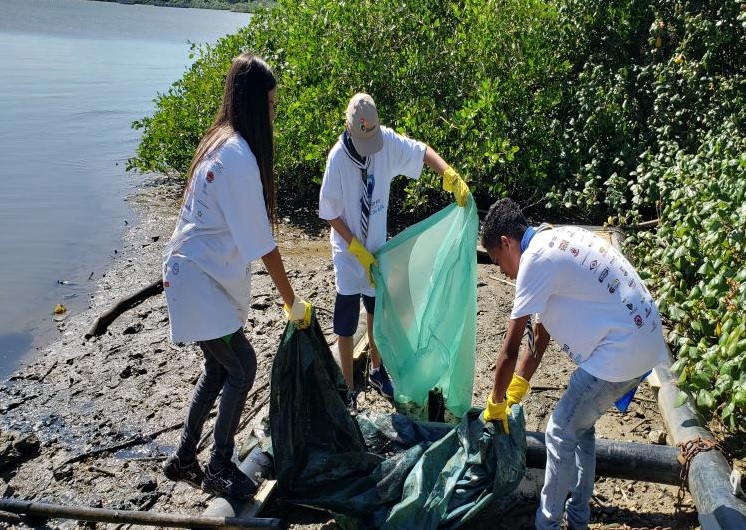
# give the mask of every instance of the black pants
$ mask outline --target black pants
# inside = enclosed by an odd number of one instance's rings
[[[195,388],[177,453],[182,460],[192,460],[196,458],[197,445],[201,436],[204,424],[221,390],[222,391],[214,427],[214,442],[209,463],[216,468],[221,468],[232,459],[234,447],[234,438],[246,400],[247,395],[255,379],[257,364],[255,352],[242,330],[238,330],[228,343],[221,338],[198,342],[205,358],[202,372]]]

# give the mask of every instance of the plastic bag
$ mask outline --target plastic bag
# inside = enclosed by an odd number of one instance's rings
[[[471,406],[476,342],[476,245],[478,231],[478,218],[474,199],[470,195],[465,208],[453,204],[405,230],[390,240],[375,254],[378,266],[373,268],[376,284],[376,300],[374,326],[374,338],[387,370],[393,381],[398,410],[416,418],[412,411],[426,411],[428,392],[437,388],[444,398],[447,410],[459,419]],[[418,419],[428,419],[422,415]]]
[[[494,422],[484,424],[480,418],[482,410],[472,409],[465,414],[458,425],[445,436],[430,446],[409,474],[403,487],[401,502],[394,506],[382,528],[388,530],[448,529],[457,528],[471,519],[493,500],[506,497],[520,484],[526,469],[526,440],[525,423],[522,406],[514,405],[508,418],[510,433],[505,436],[501,427]],[[505,507],[518,503],[516,498]]]
[[[273,455],[279,495],[284,501],[331,511],[338,515],[337,523],[349,529],[433,530],[437,528],[455,528],[467,521],[495,498],[503,496],[514,505],[507,495],[516,488],[525,470],[526,437],[522,409],[516,404],[510,417],[510,435],[503,435],[500,427],[492,423],[485,426],[479,418],[480,410],[469,411],[455,428],[443,423],[419,423],[401,415],[367,411],[354,418],[348,413],[342,398],[347,389],[314,314],[310,328],[300,331],[290,322],[285,329],[272,369],[270,408],[271,447],[267,450]]]
[[[348,390],[313,311],[310,328],[299,331],[293,323],[287,323],[272,367],[269,410],[272,453],[279,495],[287,502],[318,507],[366,521],[369,526],[379,526],[388,513],[390,505],[400,498],[400,485],[408,473],[408,466],[397,466],[383,457],[367,451],[363,435],[354,418],[348,413],[343,398]],[[417,455],[408,458],[411,468],[417,461]]]

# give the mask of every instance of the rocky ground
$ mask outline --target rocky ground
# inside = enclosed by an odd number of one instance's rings
[[[121,315],[101,338],[83,339],[93,320],[121,298],[128,296],[160,277],[160,253],[173,227],[178,193],[163,185],[137,195],[131,202],[141,219],[128,233],[118,261],[99,283],[87,312],[70,316],[59,325],[60,337],[35,360],[0,385],[0,492],[3,496],[68,505],[201,515],[210,501],[207,495],[184,484],[171,483],[160,474],[160,463],[175,445],[185,410],[200,370],[200,352],[192,345],[173,345],[168,339],[167,309],[162,293]],[[676,510],[678,487],[598,477],[592,507],[592,529],[656,528],[687,529],[698,527],[692,500],[686,493],[681,510]],[[317,305],[320,323],[330,335],[334,287],[326,227],[312,219],[303,228],[283,222],[278,239],[292,283],[299,294]],[[258,355],[259,371],[238,439],[245,440],[267,408],[269,370],[285,324],[277,293],[260,263],[254,263],[254,301],[246,329]],[[481,407],[493,378],[494,358],[506,326],[512,300],[512,288],[494,265],[479,264],[478,301],[478,340],[473,404]],[[665,444],[665,431],[651,388],[644,384],[628,414],[608,412],[596,427],[599,438]],[[541,432],[574,367],[556,347],[552,347],[532,382],[534,390],[525,402],[527,429]],[[335,528],[334,520],[324,513],[273,503],[263,515],[283,518],[293,529]],[[487,512],[468,528],[530,528],[535,504],[529,500],[498,520]],[[361,397],[360,407],[390,408],[387,402],[370,392]],[[49,520],[48,527],[70,528],[83,524],[65,519]],[[206,456],[209,440],[204,441],[201,457]],[[22,527],[24,522],[0,523]]]

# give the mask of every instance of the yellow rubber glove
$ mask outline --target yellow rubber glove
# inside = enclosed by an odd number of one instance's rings
[[[371,266],[375,263],[375,259],[371,253],[363,246],[357,238],[353,238],[347,250],[356,257],[366,272],[371,286],[375,287],[375,282],[372,275]]]
[[[530,389],[529,382],[524,378],[515,373],[507,390],[507,408],[509,409],[513,404],[520,403]]]
[[[311,320],[311,313],[312,305],[298,296],[295,296],[292,307],[288,307],[285,303],[283,307],[287,319],[295,324],[298,329],[305,329],[309,327]]]
[[[457,172],[452,167],[448,166],[444,172],[442,185],[444,190],[453,193],[456,203],[461,207],[465,206],[470,191],[467,185]]]
[[[506,434],[509,434],[509,429],[507,417],[508,410],[507,405],[507,401],[503,401],[499,403],[494,403],[492,400],[492,391],[488,395],[487,403],[482,416],[483,422],[494,421],[499,421],[502,423],[503,429]]]

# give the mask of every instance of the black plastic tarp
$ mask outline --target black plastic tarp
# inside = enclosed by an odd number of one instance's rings
[[[272,370],[270,405],[270,430],[279,496],[285,501],[327,510],[345,516],[346,526],[362,528],[406,529],[457,528],[494,499],[512,493],[525,473],[526,436],[522,408],[514,405],[509,435],[503,434],[501,426],[482,423],[477,409],[469,410],[457,425],[415,422],[402,415],[364,412],[353,417],[347,410],[343,398],[348,391],[314,314],[310,328],[300,331],[291,323],[286,327]]]

